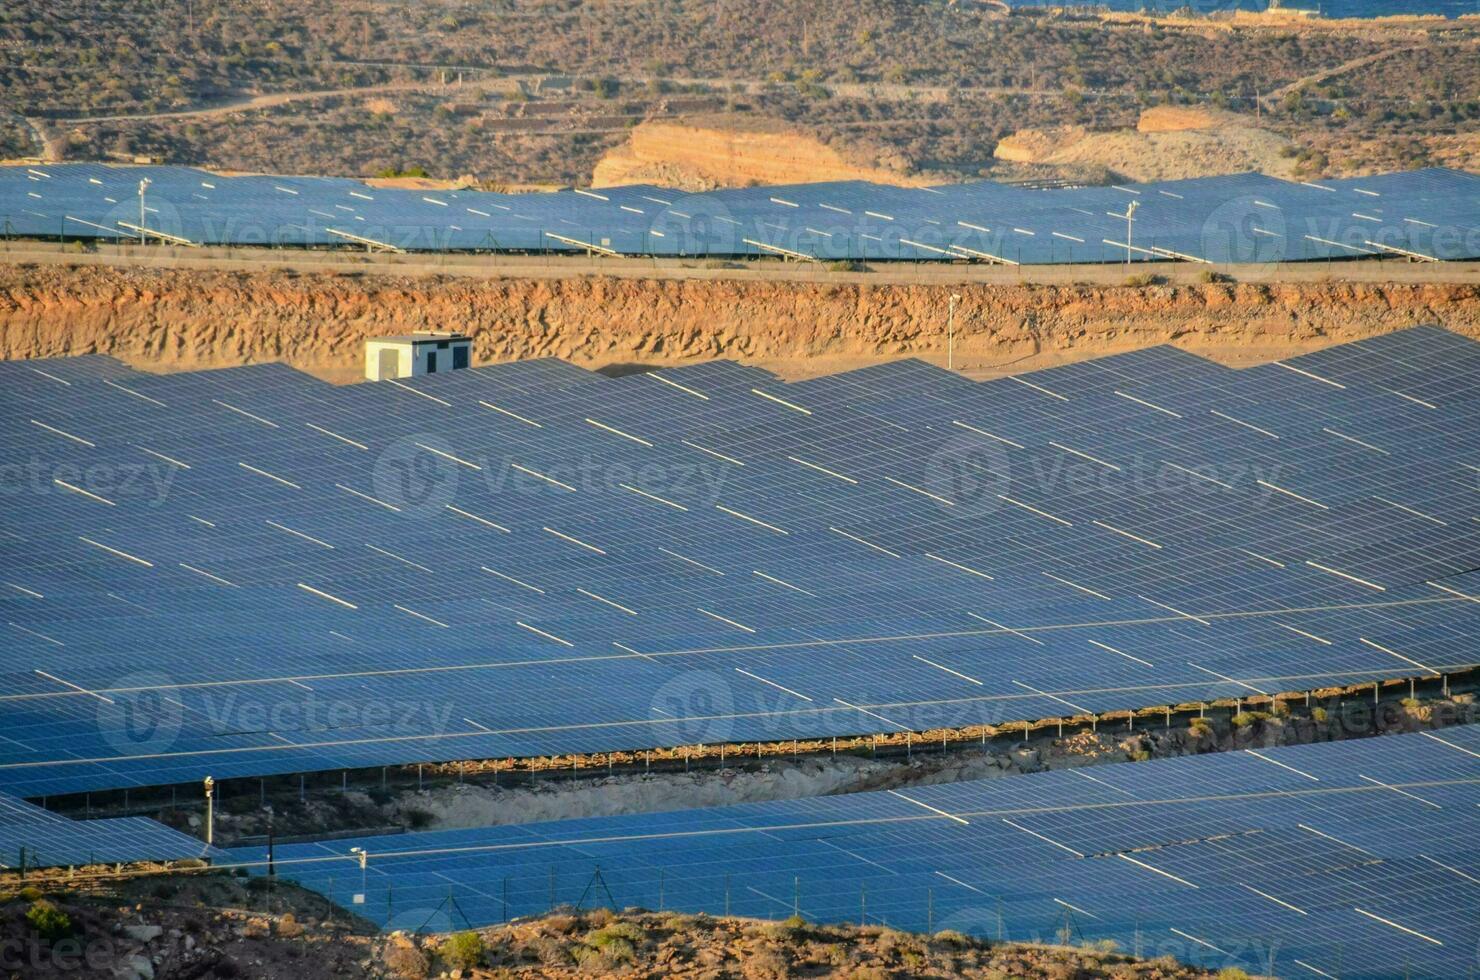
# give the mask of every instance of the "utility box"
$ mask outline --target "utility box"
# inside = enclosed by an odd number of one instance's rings
[[[459,333],[417,332],[412,334],[370,339],[365,342],[365,378],[373,381],[413,377],[467,368],[471,362],[471,338]]]

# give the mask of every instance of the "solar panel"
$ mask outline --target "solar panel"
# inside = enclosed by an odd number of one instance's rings
[[[1252,174],[1106,187],[1036,190],[985,182],[910,189],[855,181],[728,190],[691,194],[649,186],[512,195],[468,190],[429,191],[377,188],[343,178],[260,176],[224,177],[185,167],[120,167],[92,164],[0,167],[0,225],[8,234],[126,240],[144,236],[177,243],[300,246],[382,246],[406,250],[546,251],[669,256],[786,256],[820,260],[985,261],[1019,264],[1186,260],[1213,263],[1300,261],[1385,255],[1434,260],[1474,259],[1480,218],[1480,178],[1457,170],[1431,169],[1353,179],[1300,183]]]
[[[723,362],[608,378],[551,359],[337,388],[278,365],[147,376],[97,358],[0,364],[6,507],[0,514],[0,625],[8,652],[0,729],[0,788],[25,796],[342,768],[968,727],[1445,674],[1475,663],[1479,437],[1469,392],[1480,346],[1438,329],[1420,329],[1240,372],[1165,347],[979,384],[911,360],[789,385],[760,370]]]
[[[951,928],[985,938],[1035,942],[1114,941],[1122,951],[1267,974],[1465,976],[1480,936],[1480,869],[1470,845],[1480,827],[1480,726],[1430,733],[1228,753],[865,793],[698,810],[345,840],[277,848],[277,872],[346,904],[352,891],[364,894],[363,914],[390,928],[459,928],[542,912],[555,903],[607,904],[775,918],[798,912],[811,921],[880,923],[912,930]],[[262,873],[260,849],[239,849],[230,856]],[[353,846],[371,854],[363,885],[348,850]]]
[[[13,869],[104,863],[127,863],[143,861],[166,861],[218,856],[222,853],[195,839],[147,818],[133,817],[86,820],[72,820],[8,795],[0,794],[0,868]]]

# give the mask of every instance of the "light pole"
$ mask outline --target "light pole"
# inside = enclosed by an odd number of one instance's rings
[[[151,182],[150,178],[142,178],[139,183],[138,189],[139,203],[139,236],[141,245],[146,244],[145,228],[147,227],[146,216],[146,191]]]
[[[366,900],[368,852],[357,846],[350,849],[350,853],[358,856],[358,862],[361,873],[361,891],[353,897],[353,904],[364,904]]]
[[[1132,257],[1132,238],[1134,214],[1139,206],[1139,201],[1132,201],[1128,206],[1127,211],[1125,216],[1127,221],[1127,240],[1126,245],[1127,249],[1126,264],[1127,269],[1129,269]]]
[[[213,799],[214,781],[211,776],[206,776],[203,782],[206,808],[205,823],[205,841],[208,846],[213,844]]]
[[[956,307],[961,298],[959,294],[952,294],[949,299],[948,310],[948,370],[954,370],[954,320]]]

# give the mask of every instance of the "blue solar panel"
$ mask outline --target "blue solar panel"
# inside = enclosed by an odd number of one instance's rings
[[[104,863],[127,863],[145,861],[167,861],[220,856],[220,852],[195,839],[147,818],[134,817],[87,820],[71,820],[10,796],[0,794],[0,867],[12,869]]]
[[[0,364],[5,508],[0,514],[0,626],[6,648],[0,787],[25,796],[363,766],[963,727],[1447,673],[1475,663],[1480,444],[1473,396],[1480,346],[1439,329],[1420,329],[1238,372],[1165,347],[979,384],[911,360],[789,385],[760,370],[722,362],[608,379],[549,359],[401,381],[334,387],[275,364],[158,377],[97,358]]]
[[[185,243],[302,246],[385,245],[408,250],[544,250],[668,256],[791,256],[825,260],[988,261],[1021,264],[1177,260],[1253,263],[1387,255],[1449,260],[1480,256],[1480,178],[1460,171],[1435,169],[1302,184],[1254,174],[1106,187],[1036,190],[984,182],[910,189],[853,181],[689,193],[648,186],[527,194],[375,188],[349,179],[269,176],[223,177],[190,168],[52,164],[0,168],[0,225],[9,234],[116,240],[148,235]],[[139,181],[150,181],[140,199]]]
[[[850,795],[689,811],[357,839],[278,848],[277,872],[347,904],[352,893],[364,894],[363,914],[389,927],[450,929],[543,912],[553,900],[781,918],[796,910],[812,921],[881,923],[913,930],[952,928],[989,939],[1048,942],[1113,940],[1123,951],[1271,975],[1466,977],[1480,936],[1480,868],[1471,845],[1480,829],[1480,728],[1470,726],[1433,733],[1213,755]],[[231,856],[262,874],[262,851],[242,848]],[[349,847],[371,854],[363,884]]]

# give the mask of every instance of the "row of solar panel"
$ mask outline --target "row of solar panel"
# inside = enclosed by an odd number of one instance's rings
[[[129,863],[143,861],[166,861],[219,856],[219,852],[192,838],[151,819],[136,817],[89,820],[72,820],[8,795],[0,794],[0,867],[7,870],[102,863]]]
[[[1438,329],[1399,333],[1248,371],[1232,371],[1165,347],[981,384],[911,361],[787,385],[756,369],[721,362],[610,380],[556,361],[503,365],[411,381],[335,388],[276,365],[153,377],[100,358],[0,364],[9,506],[0,518],[0,617],[18,654],[4,680],[0,785],[26,795],[344,767],[931,729],[1191,702],[1452,671],[1475,663],[1477,544],[1475,384],[1480,346]]]
[[[1097,767],[891,791],[676,812],[365,838],[277,848],[276,872],[349,906],[389,928],[445,930],[495,923],[564,904],[629,906],[773,918],[799,913],[811,921],[881,923],[913,931],[952,929],[984,938],[1048,943],[1111,940],[1123,951],[1272,976],[1353,977],[1464,977],[1473,971],[1480,926],[1480,863],[1473,846],[1480,827],[1480,726],[1430,733]],[[232,851],[230,860],[264,874],[260,849]],[[370,854],[363,875],[352,846]]]
[[[1222,263],[1256,263],[1388,255],[1444,260],[1480,258],[1480,178],[1460,171],[1436,169],[1302,184],[1254,174],[1108,187],[1032,190],[987,181],[918,189],[845,181],[689,194],[647,185],[541,194],[405,190],[373,187],[348,179],[262,176],[224,177],[188,168],[68,164],[0,168],[0,216],[9,235],[120,239],[144,237],[195,244],[311,246],[382,245],[409,250],[569,251],[662,256],[785,256],[822,259],[1001,262],[1011,264],[1186,260]]]

